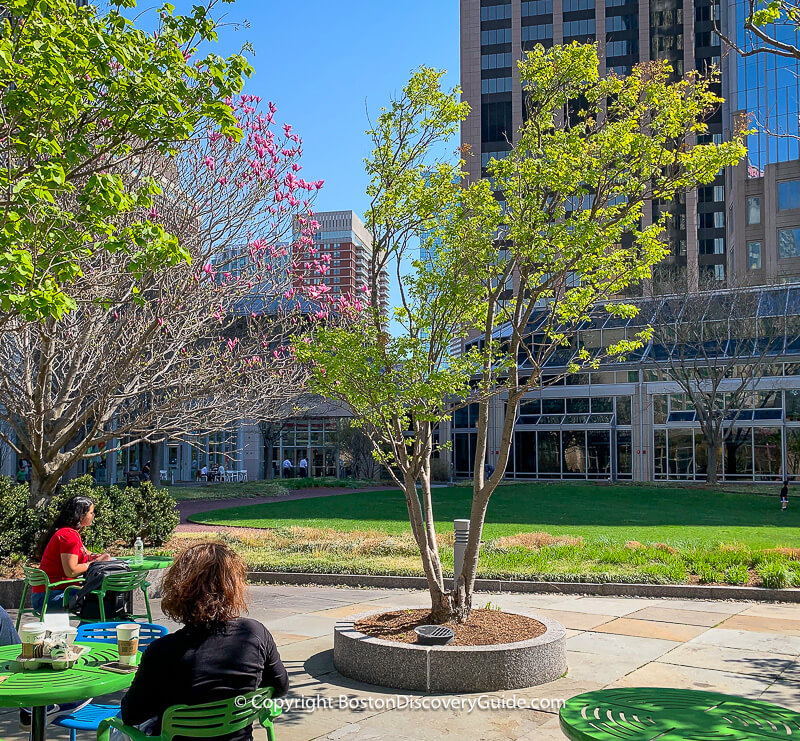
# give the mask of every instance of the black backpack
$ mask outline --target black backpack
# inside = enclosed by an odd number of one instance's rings
[[[95,620],[100,618],[99,601],[98,596],[90,593],[102,586],[103,578],[108,575],[132,571],[128,564],[120,561],[100,562],[95,561],[89,564],[85,577],[80,589],[72,593],[69,600],[69,611],[81,619],[88,619]],[[125,593],[109,592],[105,595],[104,602],[105,617],[109,621],[125,619],[126,615]]]

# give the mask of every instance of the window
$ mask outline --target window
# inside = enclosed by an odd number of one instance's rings
[[[563,31],[564,37],[591,35],[595,33],[595,19],[593,18],[587,19],[564,22],[563,27]]]
[[[800,208],[800,181],[786,181],[778,183],[778,206],[779,210],[787,210]]]
[[[674,34],[676,35],[657,36],[652,38],[651,42],[653,53],[666,51],[681,50],[683,49],[683,38],[682,34]]]
[[[563,5],[563,11],[564,13],[577,11],[594,9],[595,4],[594,0],[564,0]]]
[[[621,41],[614,41],[608,42],[606,47],[607,57],[613,57],[631,55],[638,55],[638,41],[632,40],[625,40]]]
[[[521,7],[521,14],[523,17],[530,16],[534,16],[550,14],[552,13],[552,0],[535,0],[528,2],[522,2]]]
[[[609,32],[631,30],[638,30],[638,16],[634,15],[620,15],[618,16],[608,16],[606,19],[606,31]]]
[[[651,11],[651,25],[655,27],[662,27],[667,26],[682,25],[682,9],[675,9],[671,10]]]
[[[503,77],[497,78],[483,79],[481,82],[482,94],[486,94],[510,92],[512,88],[512,77]]]
[[[782,229],[778,231],[778,252],[780,258],[791,258],[800,257],[800,228]]]
[[[491,6],[481,8],[481,21],[486,21],[506,19],[511,18],[511,3]]]
[[[725,224],[725,215],[724,211],[714,212],[714,228],[724,228]]]
[[[481,163],[483,168],[486,168],[492,159],[504,159],[509,155],[509,151],[484,151],[481,155]]]
[[[512,105],[510,101],[487,103],[482,104],[482,141],[486,142],[499,141],[504,141],[507,136],[510,140],[512,133]]]
[[[481,56],[481,68],[484,70],[489,69],[510,68],[512,63],[512,57],[511,53],[502,53],[498,54],[489,54]]]
[[[607,72],[610,74],[615,74],[619,76],[626,76],[630,75],[632,71],[632,67],[629,65],[616,65],[607,67]]]
[[[705,31],[696,33],[696,47],[708,47],[719,46],[720,42],[719,38],[714,31]]]
[[[724,190],[724,186],[714,186],[714,202],[723,202],[725,199]]]
[[[703,229],[713,228],[713,213],[702,213],[698,215],[698,228]]]
[[[761,197],[747,197],[746,222],[749,225],[761,224]]]
[[[539,25],[523,26],[521,30],[523,42],[530,41],[538,41],[552,38],[553,34],[553,28],[552,24],[541,24]]]
[[[725,250],[725,238],[714,238],[714,254],[724,254]]]
[[[762,245],[760,241],[752,241],[747,243],[748,266],[748,270],[760,270],[762,267]]]
[[[511,43],[511,28],[501,28],[481,32],[481,46],[498,44]]]

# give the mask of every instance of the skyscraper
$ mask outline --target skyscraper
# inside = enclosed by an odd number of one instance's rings
[[[300,255],[294,258],[300,265],[299,282],[304,284],[323,283],[329,286],[333,295],[350,295],[364,297],[363,288],[371,285],[370,277],[374,239],[354,211],[315,212],[314,218],[320,225],[319,229],[313,236],[313,245],[319,256],[330,255],[324,275],[314,268],[314,260],[308,261],[308,255]],[[389,292],[388,275],[384,269],[378,279],[378,302],[384,310],[388,311]]]
[[[796,61],[778,60],[762,55],[742,60],[732,53],[723,60],[721,42],[714,30],[714,18],[721,19],[723,34],[739,39],[734,29],[743,22],[745,0],[731,0],[722,8],[712,0],[461,0],[461,86],[472,111],[462,128],[462,143],[470,146],[467,166],[472,177],[481,177],[490,159],[503,157],[524,118],[524,102],[516,62],[524,51],[539,43],[546,47],[569,42],[597,42],[602,73],[628,74],[636,63],[657,59],[669,60],[677,78],[694,68],[704,72],[716,65],[723,73],[717,90],[727,102],[709,118],[705,140],[721,142],[745,112],[762,122],[760,131],[749,138],[750,154],[748,161],[726,173],[721,173],[707,186],[681,194],[670,204],[653,203],[643,214],[644,224],[651,223],[665,210],[670,213],[666,235],[670,253],[653,275],[685,271],[690,286],[712,283],[760,283],[800,276],[800,168],[797,139],[770,136],[767,131],[797,134],[798,92],[800,68]]]

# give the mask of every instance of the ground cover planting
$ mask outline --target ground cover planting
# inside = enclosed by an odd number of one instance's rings
[[[776,497],[652,485],[614,485],[580,482],[539,483],[502,486],[492,498],[483,539],[479,578],[539,579],[596,582],[717,583],[761,585],[781,588],[800,584],[800,508],[792,506],[782,513]],[[333,498],[290,501],[218,510],[192,516],[194,522],[252,529],[221,535],[238,548],[253,570],[422,575],[418,552],[406,518],[404,500],[398,491],[358,492]],[[452,519],[468,514],[469,490],[450,487],[434,490],[438,530],[444,566],[452,569]]]

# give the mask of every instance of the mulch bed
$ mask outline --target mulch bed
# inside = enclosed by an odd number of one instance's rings
[[[449,622],[445,624],[455,631],[455,637],[451,645],[462,646],[495,645],[532,639],[545,633],[546,629],[542,623],[530,617],[488,609],[473,609],[469,620],[463,624]],[[417,638],[413,628],[422,625],[431,624],[430,611],[425,609],[416,609],[383,613],[366,617],[356,622],[355,629],[370,636],[387,640],[408,643],[417,643]]]

